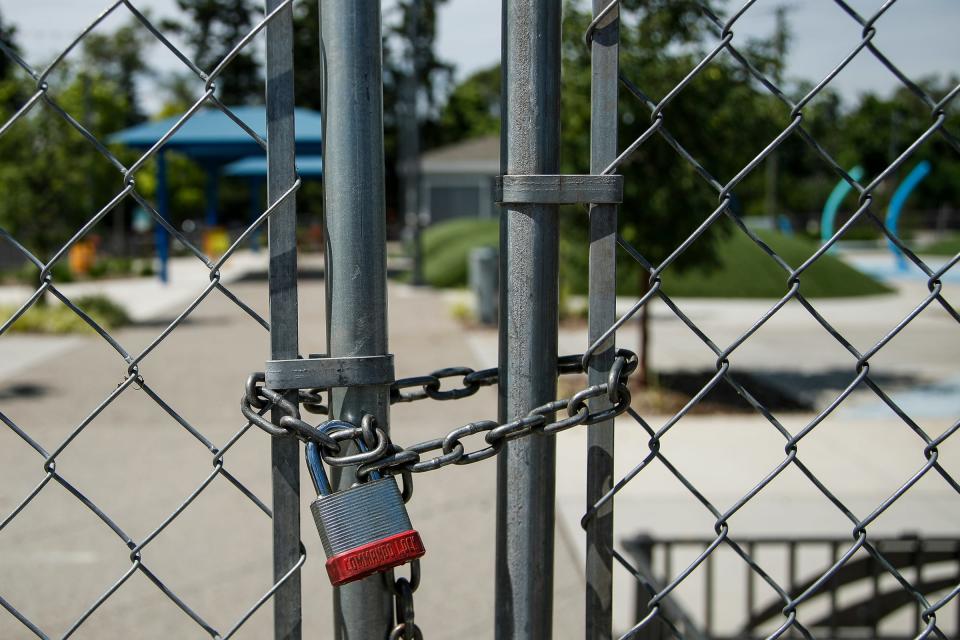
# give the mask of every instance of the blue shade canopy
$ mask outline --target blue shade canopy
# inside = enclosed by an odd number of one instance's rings
[[[257,155],[244,158],[226,165],[223,170],[224,175],[238,177],[258,177],[267,178],[267,159],[265,155]],[[297,155],[295,161],[299,175],[303,177],[322,177],[322,155]]]
[[[253,138],[228,116],[218,109],[202,109],[189,118],[164,145],[165,149],[178,151],[200,162],[221,165],[244,157],[263,153],[262,149]],[[181,116],[176,116],[159,121],[149,122],[120,131],[110,136],[108,141],[143,149],[151,148],[174,126]],[[322,153],[321,140],[322,125],[320,113],[312,110],[295,108],[296,147],[297,153],[318,154]],[[262,137],[267,138],[265,106],[242,106],[229,108],[238,118]]]

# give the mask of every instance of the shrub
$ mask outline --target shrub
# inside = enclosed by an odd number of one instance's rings
[[[94,333],[94,329],[82,318],[69,308],[58,301],[52,303],[41,301],[31,307],[7,330],[11,332],[51,334]],[[106,330],[111,330],[129,323],[130,318],[124,309],[104,296],[98,295],[76,297],[72,302],[89,316],[95,322]],[[9,307],[0,307],[0,316],[5,321],[15,313],[16,309]]]

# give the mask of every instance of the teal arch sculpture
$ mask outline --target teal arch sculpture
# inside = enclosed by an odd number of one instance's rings
[[[820,227],[821,231],[821,243],[826,244],[834,234],[834,230],[836,214],[842,202],[853,187],[848,181],[841,179],[834,188],[825,203],[823,208]],[[855,181],[860,181],[863,177],[865,172],[862,166],[857,165],[848,172],[850,177]],[[829,250],[834,251],[835,246]]]
[[[890,233],[895,237],[899,237],[898,226],[903,206],[911,193],[917,186],[932,170],[932,164],[925,160],[920,162],[913,168],[896,189],[888,205],[885,224]],[[906,271],[908,267],[906,259],[902,251],[893,241],[888,239],[888,245],[895,258],[899,271]]]

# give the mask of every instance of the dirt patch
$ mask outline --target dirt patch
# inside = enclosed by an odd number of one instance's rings
[[[633,408],[642,414],[674,414],[680,410],[708,384],[716,371],[677,371],[654,374],[649,385],[645,389],[633,382],[630,386]],[[772,384],[759,375],[748,373],[736,373],[731,376],[741,386],[759,403],[774,412],[811,412],[814,408],[813,403],[806,399],[788,392],[778,385]],[[694,414],[739,413],[756,413],[756,409],[726,380],[722,379],[688,412]],[[586,378],[581,376],[565,377],[560,380],[559,397],[568,397],[586,384]]]

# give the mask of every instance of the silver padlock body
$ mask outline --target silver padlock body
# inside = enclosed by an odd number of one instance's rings
[[[394,477],[389,476],[354,486],[327,496],[320,496],[310,505],[325,553],[330,558],[360,546],[411,530],[412,528],[403,500]]]

